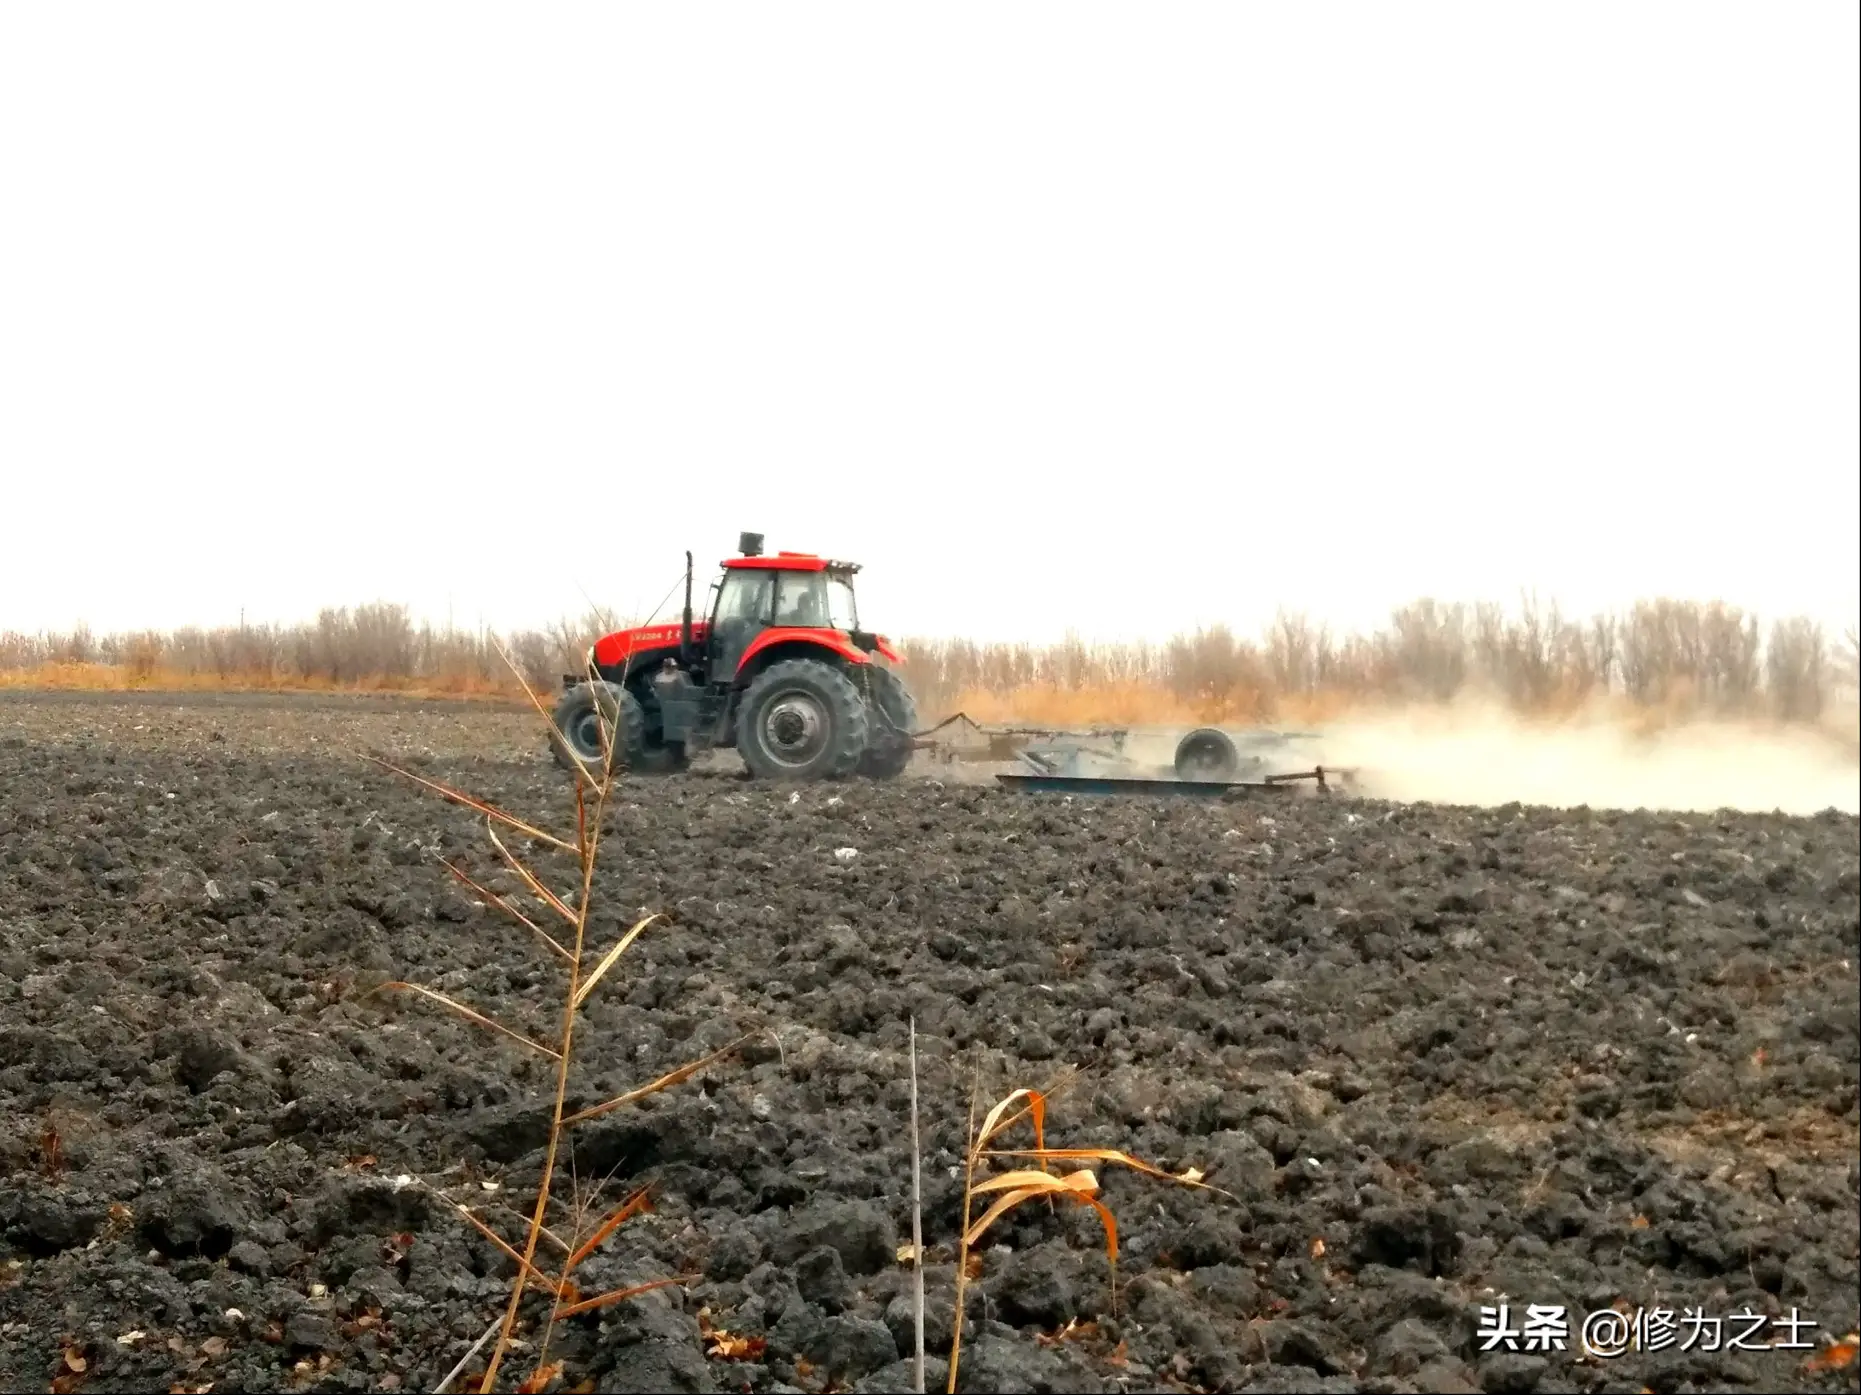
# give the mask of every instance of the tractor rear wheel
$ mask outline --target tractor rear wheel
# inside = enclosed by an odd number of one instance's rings
[[[866,684],[871,730],[866,751],[859,768],[861,774],[877,779],[894,779],[907,768],[913,753],[912,738],[917,731],[918,717],[914,699],[901,678],[891,670],[868,664],[861,671]]]
[[[855,772],[867,747],[870,721],[857,686],[838,668],[815,660],[791,659],[776,662],[755,677],[743,697],[737,720],[737,745],[751,774],[762,779],[799,781],[843,779]]]

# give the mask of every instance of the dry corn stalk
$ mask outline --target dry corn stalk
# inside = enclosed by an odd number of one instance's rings
[[[958,1243],[955,1312],[946,1392],[956,1391],[967,1285],[971,1275],[973,1248],[993,1224],[1022,1204],[1035,1199],[1062,1200],[1092,1207],[1103,1224],[1114,1313],[1117,1301],[1118,1226],[1112,1210],[1101,1200],[1098,1177],[1089,1167],[1061,1173],[1049,1169],[1048,1163],[1087,1161],[1110,1163],[1183,1185],[1211,1191],[1197,1168],[1176,1174],[1114,1149],[1062,1149],[1045,1147],[1047,1096],[1038,1090],[1017,1089],[990,1109],[979,1131],[974,1128],[972,1104],[970,1143],[967,1150],[962,1230]],[[1030,1120],[1035,1137],[1035,1148],[1015,1150],[990,1149],[990,1142],[1024,1116]],[[1015,1168],[977,1182],[976,1173],[987,1159],[1010,1157],[1032,1159],[1038,1166]],[[972,1203],[979,1194],[996,1198],[980,1218],[972,1220]],[[1023,1106],[1011,1114],[1018,1101]]]

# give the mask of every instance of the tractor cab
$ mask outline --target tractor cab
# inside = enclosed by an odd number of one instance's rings
[[[761,651],[777,632],[788,632],[787,641],[850,642],[867,654],[878,650],[877,638],[860,631],[853,580],[859,564],[831,560],[812,554],[786,551],[764,556],[761,535],[745,533],[740,540],[740,555],[723,561],[723,574],[713,585],[709,623],[706,627],[704,669],[714,682],[738,673],[753,650]]]

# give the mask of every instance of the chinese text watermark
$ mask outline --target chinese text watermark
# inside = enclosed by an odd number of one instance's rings
[[[1611,1359],[1631,1352],[1807,1351],[1817,1344],[1805,1336],[1819,1326],[1792,1307],[1787,1315],[1773,1316],[1749,1310],[1720,1314],[1697,1308],[1605,1308],[1590,1312],[1575,1323],[1564,1305],[1529,1304],[1517,1312],[1508,1304],[1481,1307],[1478,1335],[1481,1352],[1553,1353],[1574,1350],[1593,1358]]]

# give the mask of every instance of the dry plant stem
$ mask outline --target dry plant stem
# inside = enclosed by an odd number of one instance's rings
[[[958,1239],[953,1332],[946,1389],[946,1395],[955,1395],[961,1342],[964,1328],[968,1253],[967,1237],[970,1231],[974,1173],[978,1149],[975,1128],[975,1114],[980,1085],[980,1059],[975,1062],[965,1155],[965,1177],[962,1226]]]
[[[612,740],[603,721],[597,722],[602,738],[604,779],[598,787],[592,829],[588,817],[585,777],[576,772],[577,852],[581,866],[581,885],[574,918],[574,935],[568,967],[569,981],[564,1002],[551,1125],[536,1203],[527,1234],[523,1258],[505,1313],[503,1324],[480,1390],[493,1391],[497,1373],[509,1343],[530,1276],[529,1272],[544,1224],[561,1139],[578,996],[595,857],[607,795],[612,783],[611,758]],[[524,688],[540,715],[549,720],[540,701],[525,682]],[[511,670],[522,680],[514,662]]]
[[[533,1371],[540,1372],[547,1370],[549,1344],[555,1325],[559,1319],[573,1261],[563,1263],[560,1282],[550,1284],[551,1308],[538,1346]],[[572,1209],[573,1224],[569,1232],[571,1249],[578,1251],[583,1211],[579,1203],[579,1187],[571,1161],[571,1186],[576,1194]],[[534,1377],[524,1383],[525,1388],[534,1385]]]
[[[630,1217],[651,1208],[647,1188],[637,1190],[596,1223],[586,1240],[581,1229],[586,1213],[571,1165],[573,1230],[566,1243],[545,1224],[556,1190],[554,1185],[565,1133],[572,1126],[679,1083],[741,1046],[748,1037],[667,1073],[650,1084],[568,1116],[568,1074],[573,1056],[575,1018],[586,1000],[637,937],[660,916],[643,917],[585,974],[593,877],[606,809],[616,784],[618,731],[600,718],[601,777],[577,768],[575,787],[576,831],[573,845],[538,830],[476,798],[434,781],[409,777],[486,816],[488,839],[532,893],[573,926],[573,942],[565,948],[503,898],[487,893],[487,898],[540,938],[567,962],[568,974],[557,1047],[553,1049],[509,1030],[465,1005],[432,990],[397,982],[386,987],[415,991],[554,1059],[557,1065],[550,1127],[537,1192],[521,1254],[461,1203],[452,1203],[461,1215],[515,1263],[516,1271],[506,1309],[487,1337],[497,1335],[479,1390],[493,1391],[503,1358],[511,1347],[524,1296],[534,1286],[550,1295],[535,1368],[519,1388],[541,1390],[560,1374],[563,1362],[546,1360],[552,1333],[561,1320],[607,1307],[660,1288],[691,1282],[696,1274],[660,1279],[583,1298],[569,1275]],[[580,871],[579,890],[569,900],[558,896],[500,840],[495,822],[502,822],[576,854]],[[546,1238],[564,1254],[562,1266],[554,1276],[540,1271],[535,1264],[538,1241]],[[512,669],[538,713],[548,722],[549,714],[512,663]],[[448,862],[449,871],[476,890],[483,890]]]
[[[502,1318],[495,1318],[446,1376],[441,1379],[435,1387],[435,1395],[444,1395],[453,1380],[457,1378],[476,1355],[497,1332],[502,1323]]]
[[[497,1372],[512,1335],[545,1218],[562,1135],[568,1081],[589,902],[595,861],[594,857],[608,784],[605,780],[598,790],[592,832],[589,827],[584,782],[577,776],[576,795],[582,877],[569,964],[569,986],[564,1002],[551,1125],[537,1198],[523,1252],[523,1263],[512,1289],[502,1328],[480,1390],[494,1390]]]
[[[921,1152],[919,1136],[918,1077],[915,1038],[915,1015],[910,1020],[910,1119],[912,1158],[912,1220],[914,1300],[914,1389],[918,1395],[924,1395],[925,1379],[923,1246],[921,1188]]]

